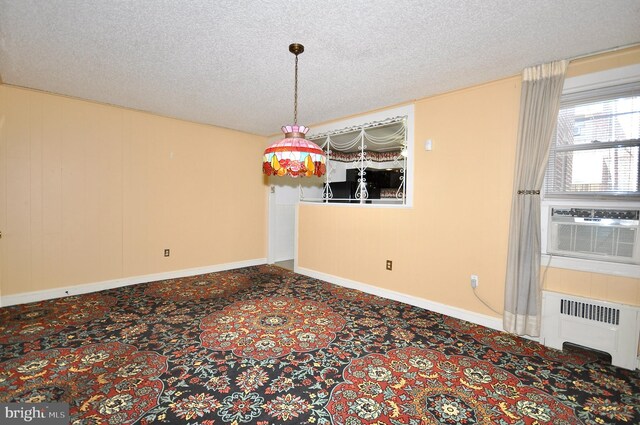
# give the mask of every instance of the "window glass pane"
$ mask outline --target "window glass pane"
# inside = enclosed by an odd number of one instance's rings
[[[559,113],[556,146],[563,146],[615,141],[621,141],[640,138],[640,96],[616,99],[599,102],[593,102],[561,109]]]
[[[557,151],[551,155],[547,173],[547,192],[566,193],[585,193],[592,192],[603,193],[638,192],[638,173],[640,147],[634,146],[617,148],[571,151]]]
[[[545,194],[550,195],[578,194],[617,195],[640,195],[638,175],[640,167],[640,96],[633,95],[596,101],[575,102],[560,109],[555,137],[551,148],[545,182]]]

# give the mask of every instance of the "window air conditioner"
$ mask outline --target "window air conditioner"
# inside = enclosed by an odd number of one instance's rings
[[[634,210],[575,208],[549,208],[550,214],[547,249],[548,253],[554,255],[596,260],[634,264],[640,264],[640,210]]]

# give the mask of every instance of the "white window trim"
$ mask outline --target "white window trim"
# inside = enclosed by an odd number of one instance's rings
[[[405,191],[406,201],[404,205],[398,204],[365,204],[358,203],[350,204],[318,202],[301,200],[300,202],[306,204],[335,206],[349,208],[410,208],[413,204],[414,180],[414,124],[415,120],[414,113],[414,105],[410,104],[354,117],[319,126],[313,126],[311,130],[313,134],[321,134],[339,130],[350,127],[361,126],[370,122],[379,121],[392,117],[401,116],[406,116],[406,133],[407,147],[409,154],[407,158],[407,168],[405,176]]]
[[[568,78],[564,82],[562,95],[588,90],[593,90],[610,86],[625,84],[640,80],[640,63],[632,65],[580,76]]]
[[[633,209],[640,208],[640,201],[630,200],[623,201],[590,199],[546,198],[543,193],[541,204],[541,245],[542,255],[541,266],[559,268],[635,278],[640,278],[640,265],[636,265],[601,261],[551,255],[547,254],[547,235],[549,223],[549,208],[557,206],[592,207]],[[591,90],[640,80],[640,64],[632,65],[566,79],[563,88],[563,95],[587,90]]]

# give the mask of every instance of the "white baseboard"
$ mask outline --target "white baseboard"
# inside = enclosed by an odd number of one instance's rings
[[[300,267],[296,267],[294,272],[341,286],[362,291],[363,292],[411,305],[484,326],[496,330],[503,331],[502,319],[451,306],[398,292],[351,280],[305,268]]]
[[[0,297],[0,307],[15,305],[82,294],[132,285],[147,282],[184,277],[222,271],[251,266],[266,264],[266,258],[255,259],[201,267],[137,276],[90,283],[56,288],[44,290],[8,295]]]

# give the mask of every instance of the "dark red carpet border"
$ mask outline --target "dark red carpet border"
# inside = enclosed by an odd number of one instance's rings
[[[530,341],[414,307],[333,285],[267,265],[218,273],[148,283],[95,293],[0,309],[0,402],[68,402],[73,425],[88,424],[344,424],[640,424],[640,374],[612,367],[592,353],[553,351]]]

